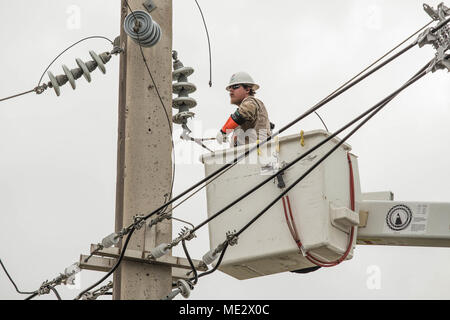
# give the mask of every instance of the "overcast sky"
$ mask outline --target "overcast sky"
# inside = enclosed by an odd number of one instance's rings
[[[199,88],[191,97],[197,98],[196,121],[205,137],[217,132],[234,109],[224,89],[233,72],[248,71],[261,86],[257,96],[266,104],[271,121],[281,128],[430,20],[422,8],[423,1],[407,0],[278,1],[258,0],[200,1],[208,24],[212,45],[213,69],[213,87],[209,88],[208,48],[202,21],[194,0],[173,0],[173,46],[186,66],[191,66],[197,71],[189,80]],[[0,103],[0,257],[21,290],[35,291],[44,280],[53,278],[89,251],[90,243],[96,243],[114,230],[119,58],[114,56],[107,66],[107,75],[94,70],[91,84],[80,78],[75,92],[66,84],[59,98],[50,90],[39,96],[31,94]],[[450,148],[448,143],[450,111],[450,74],[441,71],[428,75],[405,91],[348,142],[358,157],[362,192],[392,190],[396,200],[450,202]],[[450,299],[450,248],[357,246],[353,259],[338,266],[303,275],[287,273],[240,281],[220,272],[201,280],[192,293],[192,299]],[[83,37],[101,35],[114,39],[120,32],[120,0],[42,0],[38,2],[19,0],[0,3],[2,84],[0,98],[33,88],[47,65],[64,48]],[[435,54],[431,47],[416,48],[319,111],[331,132],[340,128],[344,123],[399,87]],[[51,68],[55,75],[62,73],[61,65],[76,67],[75,58],[90,60],[89,51],[103,52],[112,49],[106,40],[91,40],[77,46],[62,56]],[[197,156],[193,164],[178,164],[176,170],[175,195],[205,175]],[[206,218],[206,196],[203,192],[175,211],[175,216],[198,224]],[[209,250],[208,233],[205,227],[189,245],[193,257],[198,259]],[[24,299],[16,291],[0,269],[0,299]],[[317,117],[310,116],[285,134],[323,128]],[[104,275],[98,272],[82,271],[80,288],[85,288]],[[63,299],[74,298],[80,290],[58,287]],[[181,150],[187,142],[178,141],[179,128],[174,126],[175,149]],[[375,288],[369,282],[376,273],[381,284]],[[183,256],[182,248],[173,249],[173,255]],[[175,235],[182,225],[174,221],[173,228]],[[39,299],[55,299],[51,294]],[[435,6],[441,1],[433,1],[428,4]],[[204,150],[194,146],[199,155]]]

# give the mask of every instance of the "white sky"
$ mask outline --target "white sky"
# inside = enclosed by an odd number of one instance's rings
[[[115,56],[107,66],[107,75],[94,70],[92,83],[79,79],[75,91],[65,85],[59,98],[50,90],[40,96],[31,94],[0,104],[0,228],[0,257],[21,290],[34,291],[45,279],[52,279],[79,258],[80,253],[88,253],[90,243],[96,243],[114,230],[119,59]],[[197,98],[196,120],[201,122],[204,136],[209,136],[218,130],[233,110],[224,89],[232,73],[243,70],[248,71],[261,86],[257,96],[265,102],[271,119],[279,129],[429,21],[420,1],[407,0],[283,1],[254,0],[200,1],[208,24],[212,43],[213,65],[213,88],[208,87],[209,73],[207,42],[200,15],[194,1],[173,0],[174,29],[173,47],[185,65],[194,67],[196,72],[190,79],[199,89],[191,96]],[[448,72],[440,71],[426,77],[404,92],[349,141],[358,158],[363,192],[392,190],[397,200],[450,202],[450,170],[448,166],[450,151],[446,137],[450,133],[447,124],[450,114],[450,78]],[[201,280],[190,297],[197,299],[450,299],[450,248],[357,246],[354,258],[337,267],[303,275],[287,273],[240,281],[218,272]],[[1,40],[3,45],[0,62],[3,76],[0,98],[33,88],[47,65],[62,49],[85,36],[102,35],[114,39],[120,29],[120,1],[101,0],[91,1],[43,0],[38,2],[22,1],[0,2]],[[416,47],[392,64],[324,108],[320,113],[332,132],[397,88],[433,56],[433,49]],[[90,60],[88,50],[102,52],[112,49],[105,40],[92,40],[81,44],[62,56],[51,68],[55,75],[62,73],[61,64],[75,68],[75,57]],[[206,194],[202,193],[175,211],[175,216],[197,224],[206,218]],[[198,162],[176,166],[175,195],[203,177],[203,166]],[[198,259],[209,249],[207,229],[203,229],[189,245],[192,256]],[[0,299],[21,299],[5,276],[0,269]],[[318,118],[311,116],[285,134],[321,128]],[[101,277],[103,273],[82,271],[80,287],[85,288]],[[373,265],[380,271],[381,288],[372,289],[367,285]],[[74,298],[80,290],[57,287],[64,299]],[[175,132],[176,148],[181,148],[183,143]],[[173,255],[183,256],[182,248],[174,248]],[[174,221],[174,235],[182,225]],[[80,15],[79,26],[73,18],[78,11]],[[52,294],[39,299],[55,299]],[[435,7],[440,1],[430,1]]]

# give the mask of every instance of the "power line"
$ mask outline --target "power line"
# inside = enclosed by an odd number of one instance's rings
[[[5,273],[9,279],[10,281],[13,285],[16,291],[20,294],[32,294],[35,292],[27,292],[19,290],[16,284],[8,272],[1,259],[0,260],[0,264],[2,267]]]
[[[209,53],[209,61],[210,75],[209,86],[212,87],[212,63],[211,50],[211,46],[209,34],[206,22],[201,8],[197,0],[195,0],[197,6],[200,12],[203,22],[207,37]]]

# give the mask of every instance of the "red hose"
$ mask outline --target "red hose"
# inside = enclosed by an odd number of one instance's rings
[[[330,262],[323,261],[313,256],[307,252],[306,255],[306,259],[312,263],[318,266],[323,267],[330,267],[335,266],[341,263],[348,255],[352,247],[353,240],[355,227],[351,227],[351,230],[349,238],[349,242],[345,252],[340,258],[334,261]],[[282,199],[285,216],[288,227],[299,249],[302,250],[302,246],[301,242],[299,238],[291,208],[289,199],[289,195],[282,198]],[[351,160],[349,152],[347,156],[350,172],[350,206],[352,211],[354,211],[355,207],[354,180],[353,169]],[[287,202],[289,213],[289,217],[286,210],[285,197]]]

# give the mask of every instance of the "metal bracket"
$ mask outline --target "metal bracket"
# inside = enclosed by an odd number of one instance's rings
[[[146,0],[143,4],[143,5],[149,13],[150,13],[157,8],[157,7],[154,2],[153,0]]]
[[[236,245],[238,241],[238,237],[236,235],[236,230],[232,231],[234,232],[229,231],[226,233],[226,237],[229,245],[232,246]]]
[[[144,224],[145,224],[144,215],[142,215],[138,214],[133,217],[133,224],[135,229],[137,230],[141,229]]]
[[[167,255],[154,260],[150,260],[146,259],[146,258],[150,252],[130,249],[126,249],[124,256],[124,260],[133,261],[149,264],[157,264],[175,267],[176,268],[187,269],[191,270],[191,267],[188,260],[184,258],[178,257],[169,256]],[[96,244],[91,244],[91,252],[95,251],[95,255],[87,263],[83,260],[87,257],[83,255],[80,259],[79,266],[82,269],[88,269],[91,263],[94,265],[99,264],[98,257],[104,257],[116,259],[120,256],[120,252],[119,248],[112,247],[99,250]],[[207,271],[207,267],[200,263],[201,261],[192,259],[196,269],[202,271]],[[107,264],[101,267],[100,266],[95,270],[102,271],[104,269],[108,269],[112,265],[108,262]],[[94,268],[96,266],[91,266]]]

